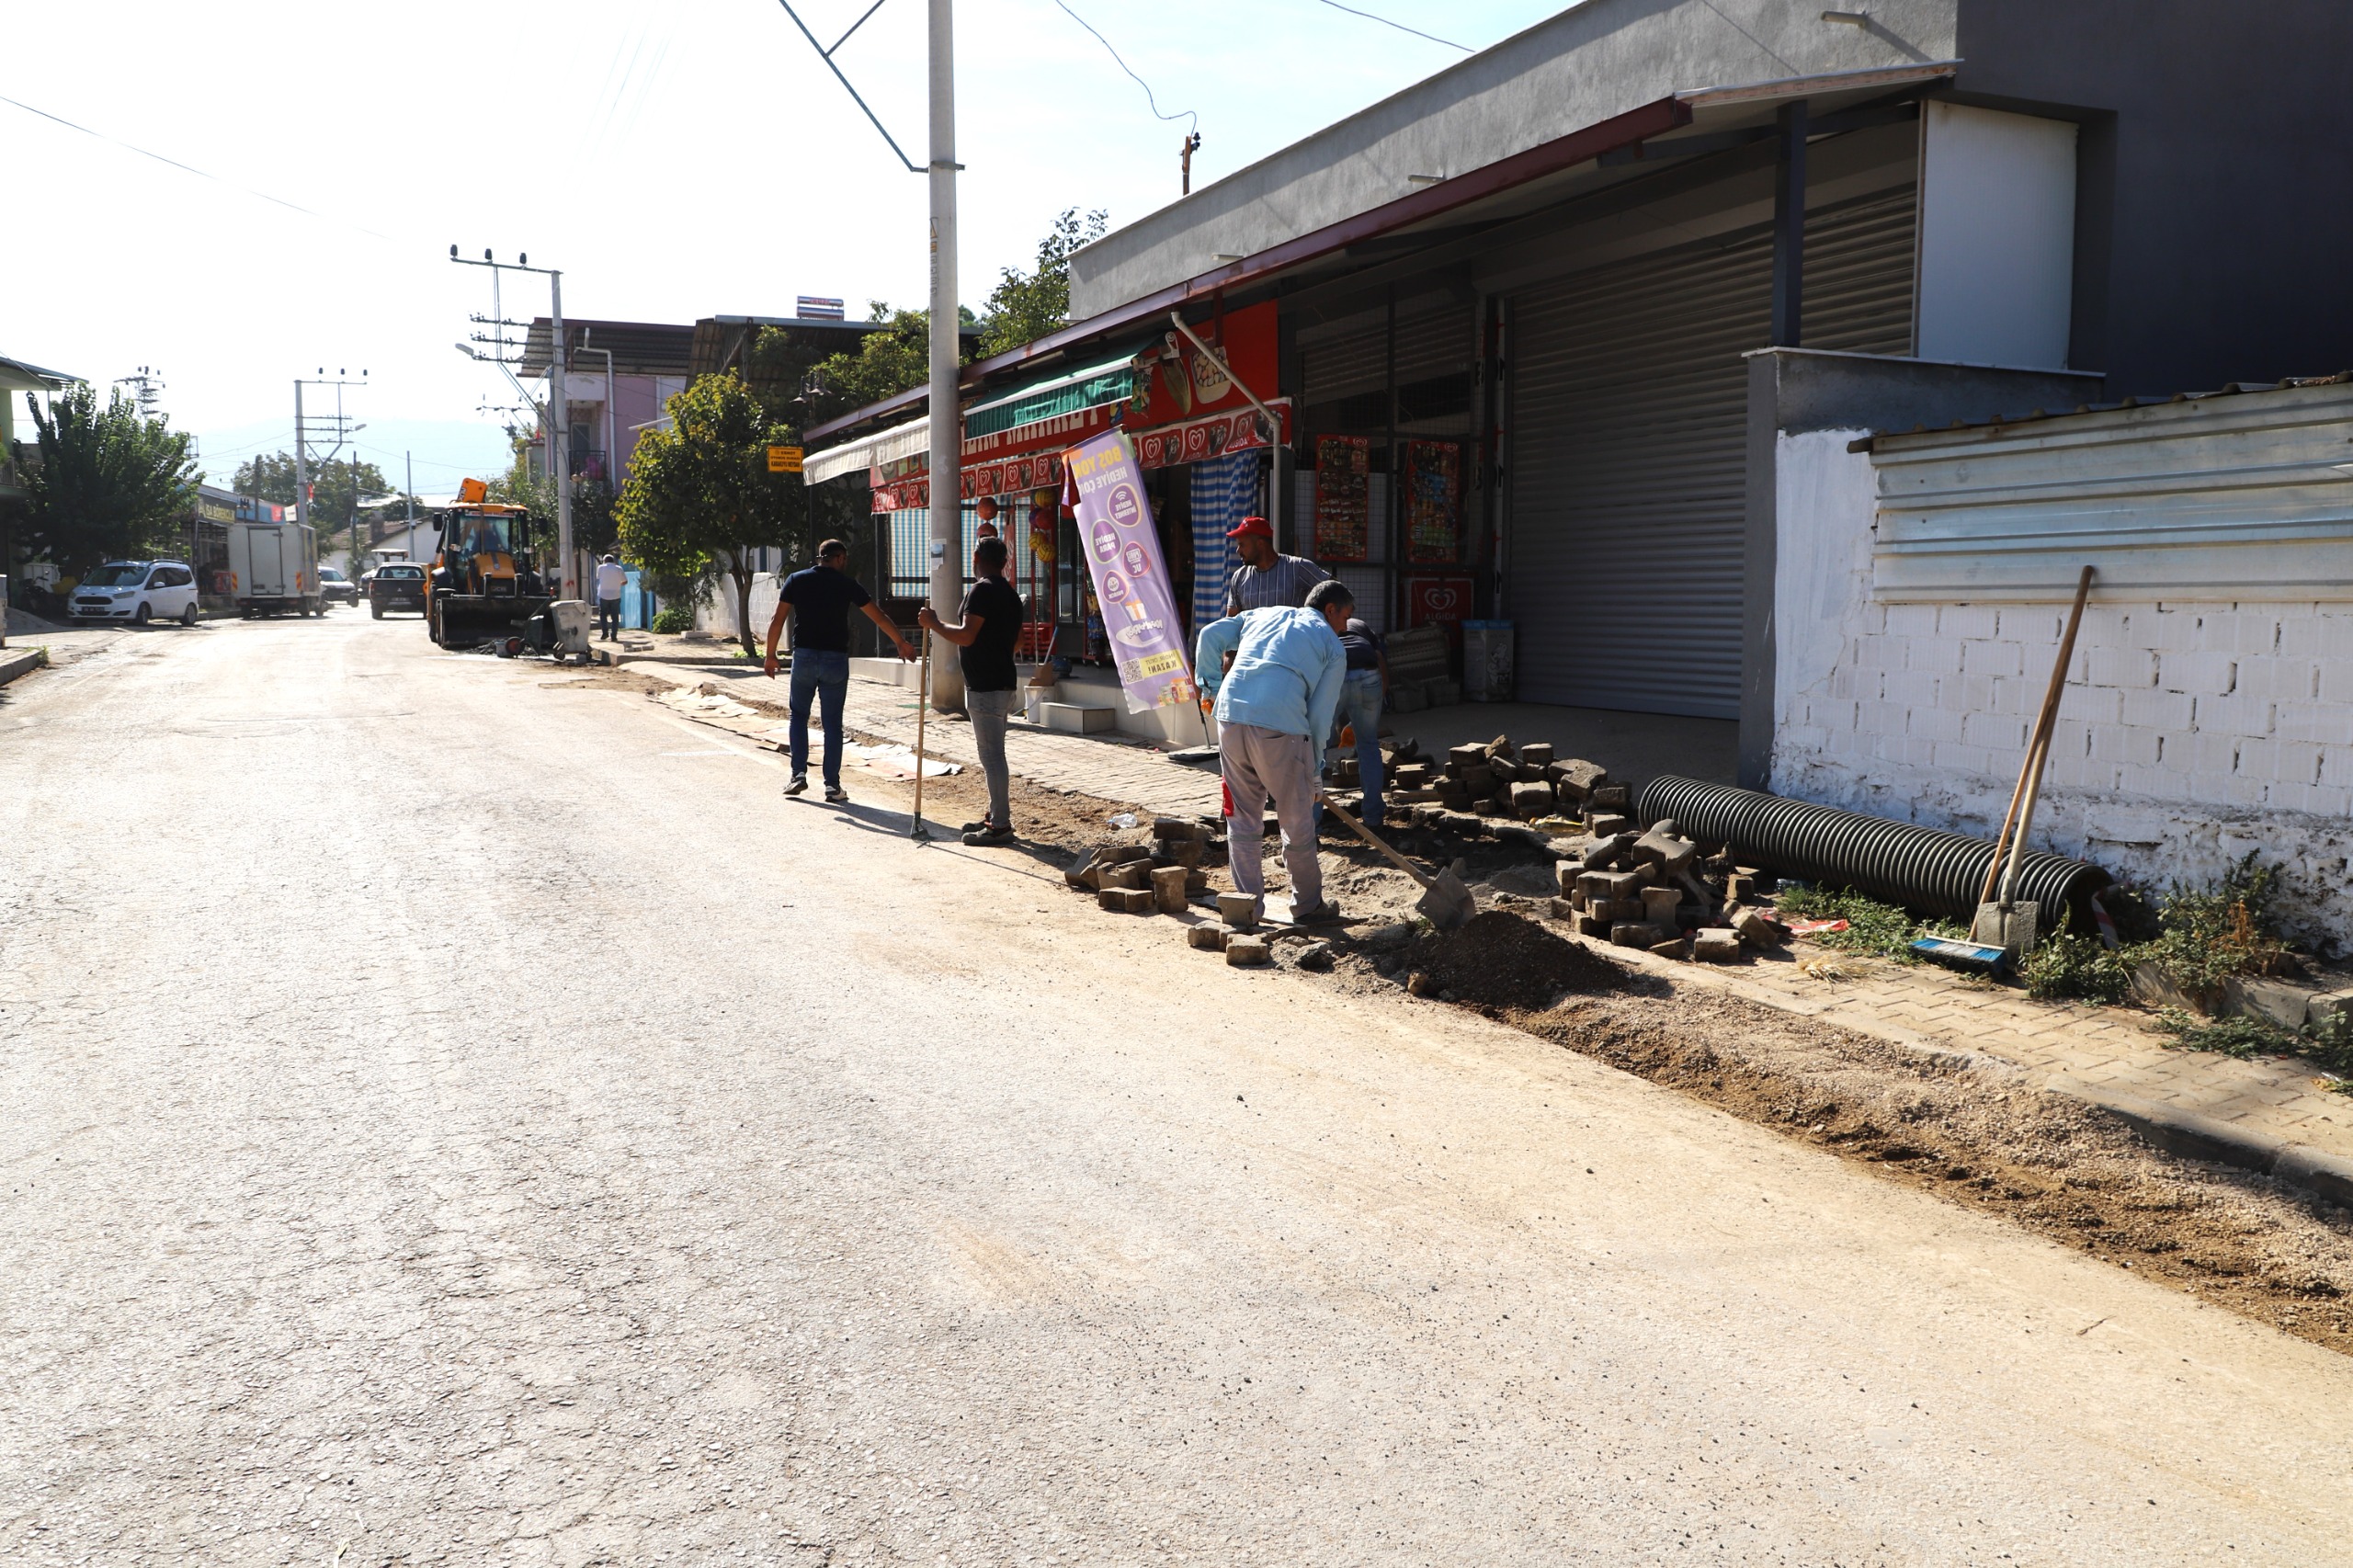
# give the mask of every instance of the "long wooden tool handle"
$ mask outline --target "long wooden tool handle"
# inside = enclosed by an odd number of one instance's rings
[[[1434,879],[1423,872],[1384,841],[1374,835],[1344,808],[1327,795],[1324,799],[1324,804],[1332,811],[1359,836],[1375,847],[1398,867],[1415,879],[1426,890],[1434,886]]]
[[[2089,564],[2083,567],[2062,642],[2010,802],[1988,867],[1979,903],[1991,902],[2023,802],[2027,798],[2031,781],[2039,778],[2043,754],[2047,751],[2080,622],[2095,571]]]
[[[924,638],[919,673],[918,729],[915,749],[915,772],[914,813],[915,822],[920,824],[923,816],[923,801],[925,736],[925,724],[928,701],[928,675],[931,644],[929,631],[921,632]]]

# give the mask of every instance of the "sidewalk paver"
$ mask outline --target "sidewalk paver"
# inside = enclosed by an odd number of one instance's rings
[[[1216,813],[1222,806],[1221,779],[1214,770],[1176,763],[1151,744],[1123,736],[1082,736],[1050,731],[1017,719],[1008,726],[1006,751],[1009,768],[1036,786],[1131,804],[1150,813],[1194,816]],[[844,720],[848,730],[913,747],[917,727],[914,693],[906,688],[852,676]],[[926,753],[975,768],[979,763],[969,724],[959,717],[943,720],[935,715],[924,723]],[[752,738],[782,743],[788,721],[756,714],[710,714],[709,721]],[[620,667],[690,687],[710,678],[710,674],[628,660]],[[777,693],[746,692],[770,701],[781,699],[780,683]]]
[[[2280,1058],[2244,1060],[2173,1048],[2137,1011],[2051,1004],[1931,967],[1913,968],[1833,954],[1800,942],[1788,959],[1768,959],[1727,971],[1674,964],[1674,973],[1736,991],[1768,1005],[1876,1032],[1915,1038],[1934,1047],[1971,1051],[2014,1063],[2042,1083],[2060,1076],[2107,1087],[2353,1158],[2353,1098],[2328,1088],[2309,1063]],[[1835,956],[1850,978],[1824,981],[1806,976],[1798,959]]]

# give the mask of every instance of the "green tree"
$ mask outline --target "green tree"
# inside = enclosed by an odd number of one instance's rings
[[[312,467],[311,522],[324,534],[347,527],[362,504],[402,499],[378,467],[372,462],[331,459]],[[293,455],[281,451],[270,456],[257,455],[237,468],[231,486],[237,494],[290,506],[296,501],[297,472]]]
[[[868,335],[855,352],[838,352],[814,364],[811,376],[808,423],[818,423],[925,384],[928,380],[929,326],[927,310],[893,310],[881,301],[870,301],[870,319],[887,322],[886,329]]]
[[[90,385],[78,384],[54,397],[46,412],[38,398],[27,395],[37,433],[40,463],[28,473],[27,555],[46,559],[74,576],[107,560],[150,554],[177,544],[192,503],[198,471],[188,433],[171,431],[165,417],[147,415],[118,387],[102,407]]]
[[[1108,211],[1097,209],[1085,213],[1073,207],[1061,212],[1039,244],[1034,270],[1028,273],[1005,267],[982,315],[983,332],[978,350],[983,358],[1001,354],[1044,336],[1069,324],[1068,258],[1074,250],[1099,238],[1108,231]]]
[[[792,429],[771,417],[733,371],[700,377],[666,403],[669,426],[642,432],[615,516],[623,554],[656,575],[706,581],[723,575],[733,580],[743,647],[755,651],[749,605],[757,551],[774,548],[792,558],[795,534],[805,535],[808,494],[797,474],[769,474],[765,451],[769,445],[792,445]]]

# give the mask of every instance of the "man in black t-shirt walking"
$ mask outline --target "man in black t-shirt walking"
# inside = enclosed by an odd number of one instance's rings
[[[989,814],[965,827],[964,843],[973,846],[1003,844],[1013,840],[1009,812],[1009,771],[1004,749],[1008,716],[1017,699],[1014,652],[1025,612],[1019,595],[1004,578],[1008,549],[999,537],[981,538],[973,551],[974,582],[961,603],[959,623],[946,623],[926,606],[918,614],[919,624],[959,647],[965,688],[965,705],[989,790]]]
[[[792,647],[789,732],[791,772],[783,793],[799,796],[807,787],[808,716],[813,697],[822,699],[824,744],[823,769],[826,801],[839,803],[849,799],[840,783],[844,706],[848,671],[849,610],[858,608],[892,641],[903,659],[914,660],[915,652],[898,628],[874,605],[866,590],[841,569],[847,560],[847,546],[840,540],[828,540],[820,547],[817,564],[788,576],[767,631],[764,671],[772,680],[779,671],[778,646],[790,611],[799,614]]]

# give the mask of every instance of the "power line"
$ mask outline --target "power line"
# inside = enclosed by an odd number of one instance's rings
[[[80,124],[2,94],[0,101],[76,131],[211,182],[227,186],[255,198],[327,222],[341,224],[391,244],[401,243],[372,229],[301,206],[248,186],[244,186]]]
[[[1130,67],[1108,40],[1063,0],[1055,0],[1056,5],[1100,42],[1124,73],[1144,90],[1152,111],[1157,118],[1166,121],[1187,117],[1198,127],[1198,113],[1190,108],[1168,114],[1159,111],[1152,87]]]
[[[1352,15],[1372,20],[1419,38],[1469,53],[1475,52],[1471,47],[1438,37],[1384,17],[1341,4],[1339,0],[1321,0],[1322,3]]]

